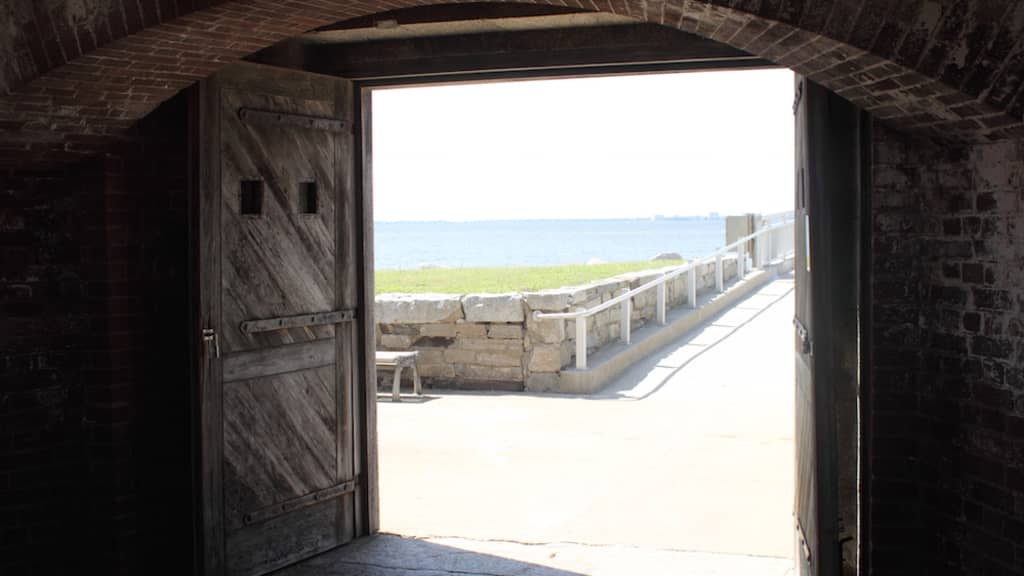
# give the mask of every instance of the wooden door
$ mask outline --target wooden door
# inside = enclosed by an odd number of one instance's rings
[[[361,489],[354,434],[362,339],[359,225],[354,188],[352,84],[340,79],[244,63],[230,67],[204,83],[201,109],[200,264],[204,372],[201,378],[204,572],[240,576],[263,574],[347,542],[358,534],[356,491]]]
[[[834,576],[857,569],[858,462],[858,296],[860,160],[860,112],[847,101],[798,75],[796,79],[796,167],[795,198],[796,220],[795,297],[796,359],[796,490],[795,499],[796,559],[800,576]]]

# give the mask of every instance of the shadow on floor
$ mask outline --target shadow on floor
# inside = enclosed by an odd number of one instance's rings
[[[387,534],[380,534],[375,536],[364,538],[274,573],[274,576],[399,576],[404,575],[427,576],[477,575],[484,576],[579,576],[581,574],[440,544],[430,541]]]
[[[400,404],[412,404],[410,405],[424,404],[432,401],[441,399],[441,396],[424,394],[420,395],[416,395],[410,392],[403,390],[400,401],[396,402],[392,399],[391,391],[385,393],[381,392],[378,392],[377,397],[377,402],[386,402]]]

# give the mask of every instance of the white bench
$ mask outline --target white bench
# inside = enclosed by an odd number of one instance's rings
[[[400,385],[401,375],[403,368],[411,368],[413,376],[414,389],[414,393],[418,395],[422,395],[421,386],[421,382],[416,369],[416,359],[418,355],[418,351],[391,352],[377,351],[375,357],[375,364],[378,369],[392,369],[394,372],[392,394],[392,400],[397,402],[401,400],[399,389]]]

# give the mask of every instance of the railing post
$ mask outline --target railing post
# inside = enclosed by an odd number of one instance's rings
[[[753,251],[752,255],[751,268],[757,268],[761,266],[760,258],[762,253],[762,249],[761,236],[758,236],[753,239]]]
[[[658,325],[666,325],[666,283],[663,282],[657,286],[657,295],[656,312]]]
[[[631,319],[632,299],[627,297],[622,303],[620,311],[620,338],[625,344],[629,344],[631,341]]]
[[[653,288],[657,289],[657,322],[663,325],[667,323],[667,298],[668,288],[666,278],[662,276],[588,310],[579,310],[569,313],[548,313],[534,312],[534,319],[556,318],[561,319],[574,318],[576,337],[576,369],[587,370],[587,331],[587,316],[605,311],[621,303],[620,316],[620,339],[627,344],[631,343],[632,298]],[[747,241],[736,243],[736,269],[737,279],[743,279],[755,265],[766,265],[779,257],[788,259],[795,248],[795,233],[793,222],[788,222],[773,229],[763,229],[758,234],[754,249],[754,258],[748,267],[746,260]],[[687,274],[689,308],[697,308],[697,294],[698,266],[711,263],[709,255],[705,260],[696,260],[674,271],[671,278],[680,277],[684,269]],[[725,251],[730,248],[723,248],[714,254],[714,269],[716,289],[720,292],[724,291],[725,267]]]
[[[724,274],[722,256],[721,254],[717,254],[715,258],[715,274],[716,290],[720,293],[724,291]]]
[[[696,287],[696,265],[689,269],[688,278],[688,303],[690,308],[697,308]]]
[[[581,316],[576,318],[576,369],[587,369],[587,326],[586,328],[587,317]]]

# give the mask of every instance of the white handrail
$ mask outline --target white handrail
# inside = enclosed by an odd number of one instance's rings
[[[697,266],[714,262],[716,267],[716,287],[721,292],[724,288],[722,277],[722,256],[735,250],[737,254],[737,277],[742,278],[745,274],[745,244],[771,232],[793,227],[792,213],[782,222],[768,226],[728,244],[701,258],[690,261],[683,265],[675,268],[640,286],[591,308],[566,312],[533,312],[533,319],[577,319],[576,333],[577,337],[576,368],[586,369],[586,318],[618,305],[623,305],[620,323],[620,337],[627,344],[631,341],[629,319],[631,312],[631,302],[633,297],[655,287],[659,288],[657,318],[658,322],[664,322],[665,292],[664,285],[669,281],[685,273],[690,273],[688,302],[691,307],[696,307],[696,283],[695,274]],[[755,266],[771,260],[771,255],[765,253],[763,248],[758,247],[758,253],[753,262]]]

